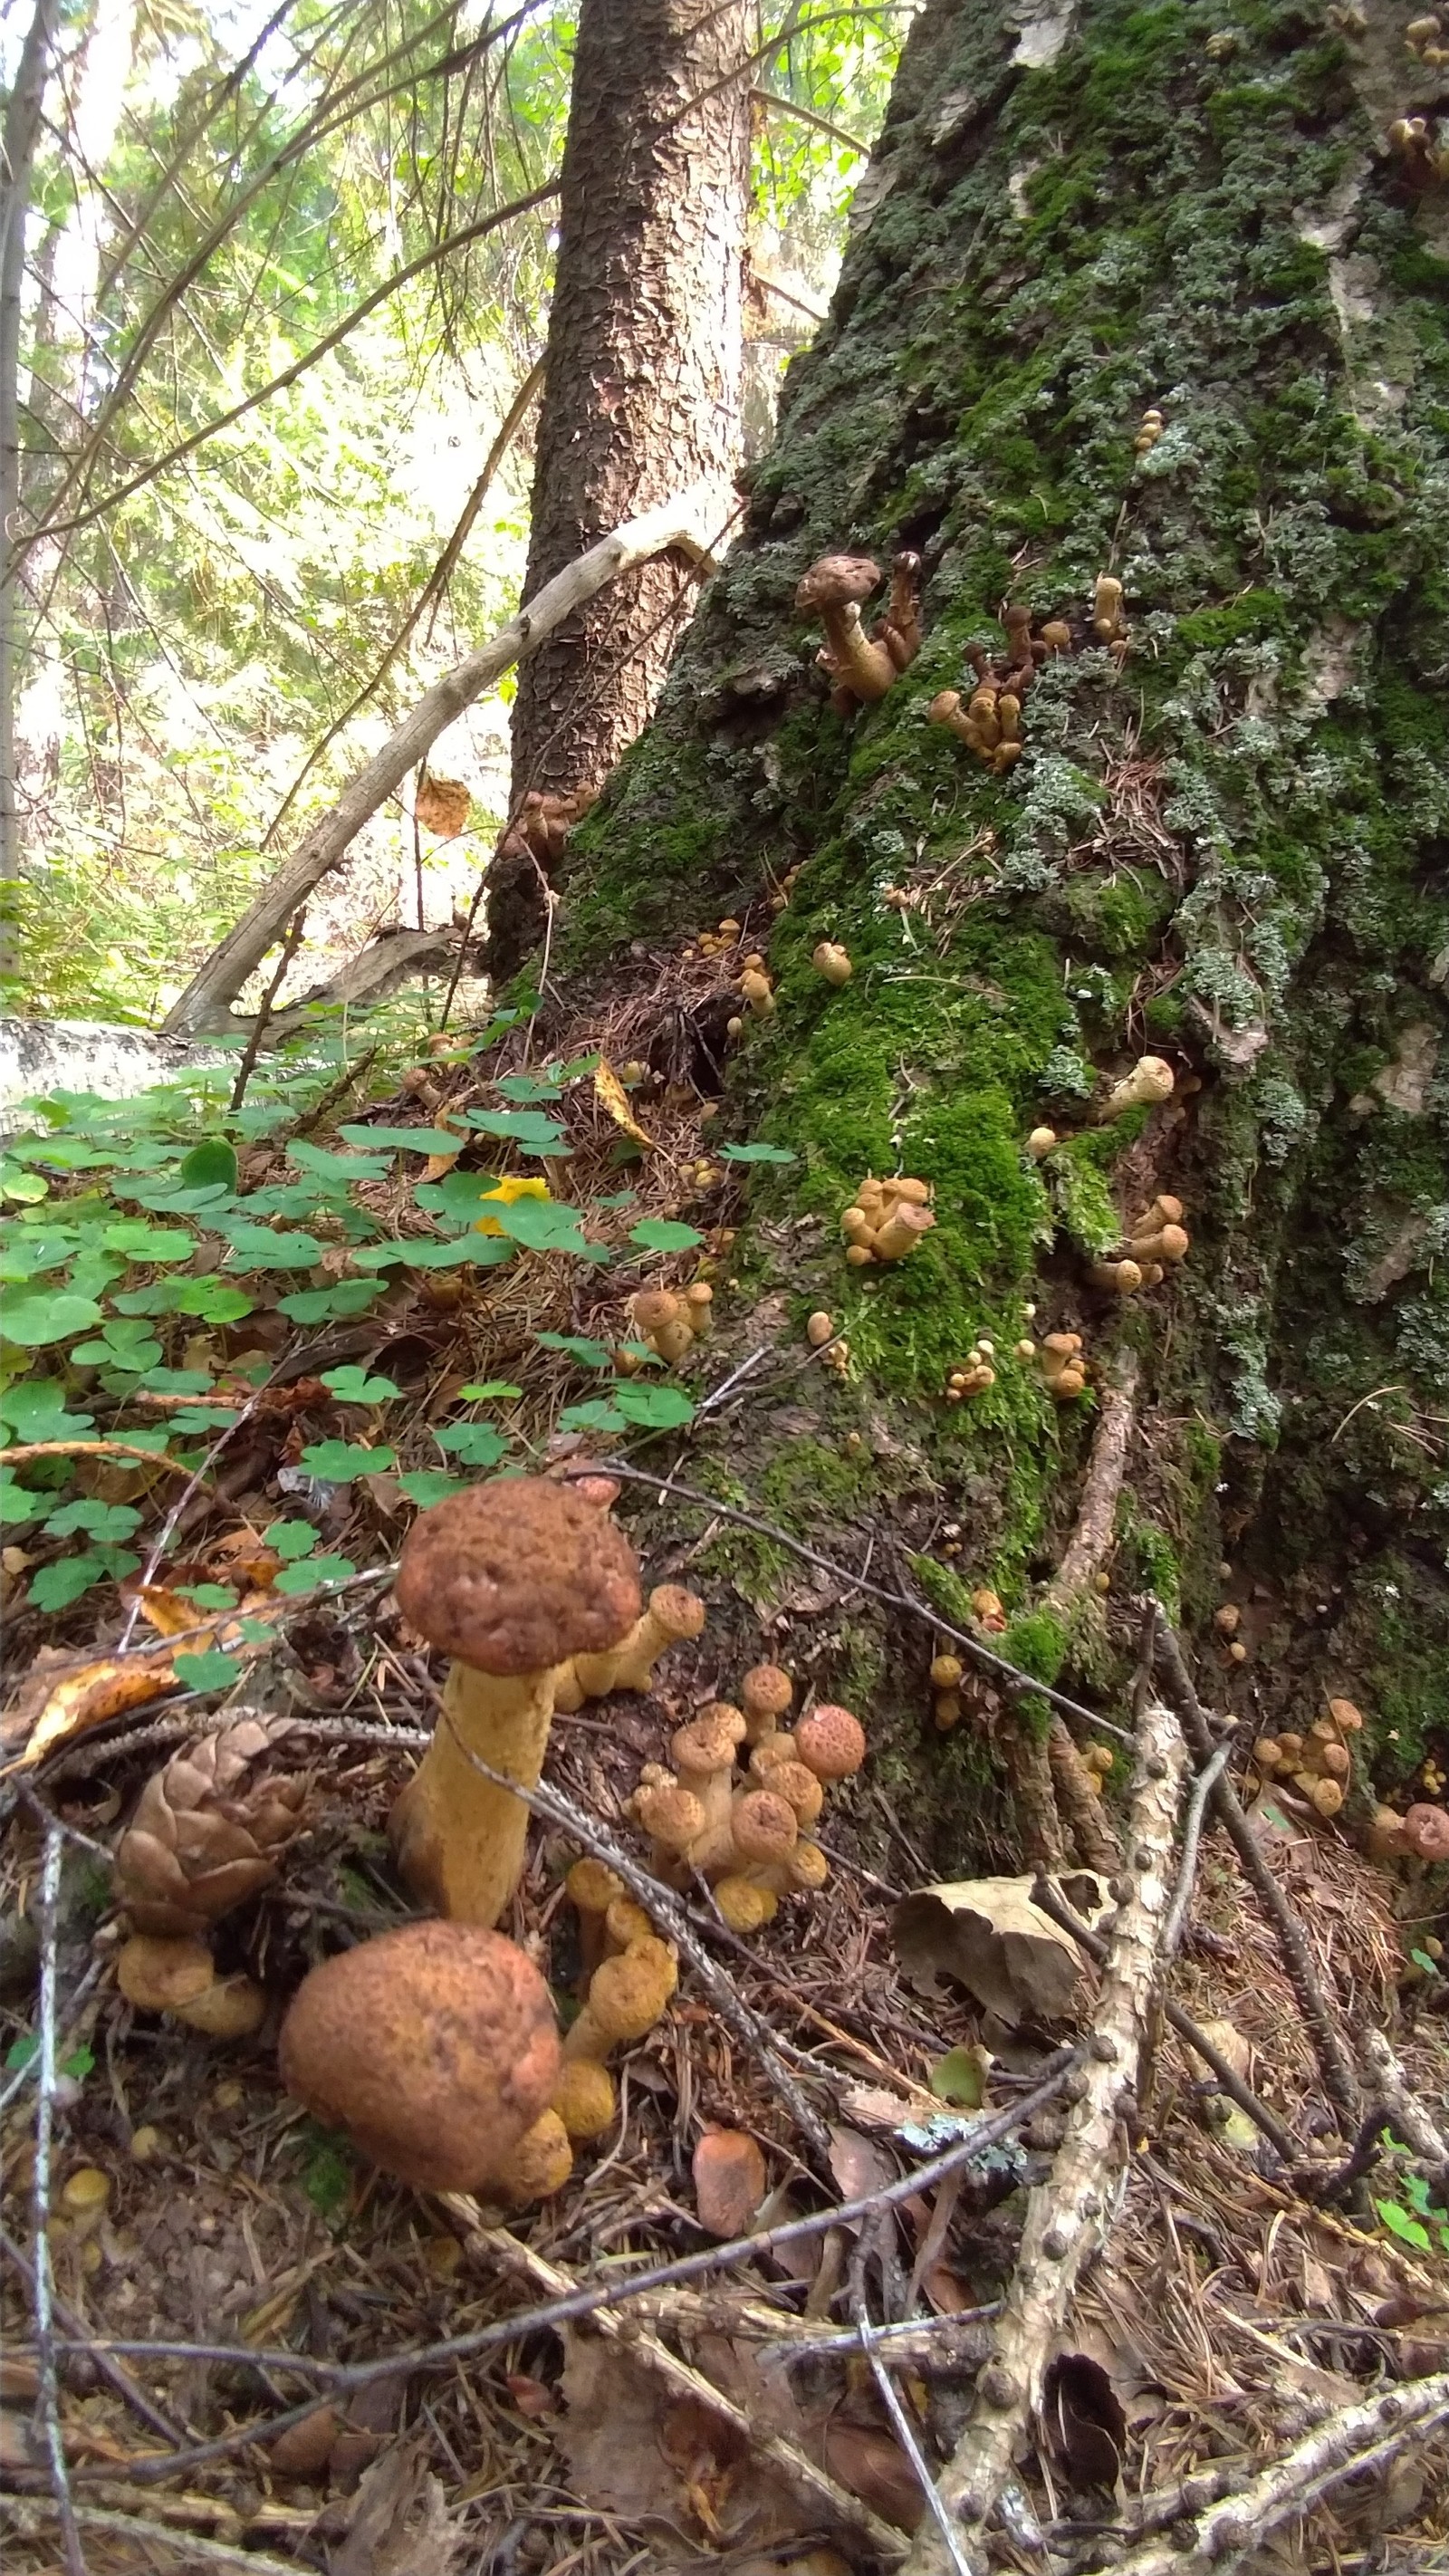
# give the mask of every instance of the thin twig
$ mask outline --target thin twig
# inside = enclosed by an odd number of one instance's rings
[[[68,2576],[86,2576],[86,2561],[77,2525],[59,2412],[52,2259],[49,2235],[53,2124],[57,2076],[56,2055],[58,1908],[64,1842],[55,1826],[46,1829],[38,1899],[40,1947],[38,2087],[32,2196],[34,2243],[34,2312],[38,2384],[35,2420],[49,2460],[52,2491],[61,2527]]]
[[[931,2188],[1005,2139],[1057,2098],[1081,2063],[1081,2050],[1062,2049],[1047,2063],[1039,2082],[1002,2112],[973,2123],[968,2135],[927,2163],[862,2197],[611,2280],[583,2284],[565,2297],[500,2319],[467,2333],[363,2363],[341,2364],[281,2349],[116,2337],[92,2338],[75,2348],[92,2350],[98,2342],[108,2350],[156,2359],[222,2361],[299,2374],[334,2391],[360,2388],[381,2379],[455,2365],[522,2337],[623,2304],[635,2297],[827,2232]],[[294,2407],[260,2425],[234,2427],[226,2434],[187,2450],[128,2463],[125,2473],[137,2483],[156,2483],[260,2441],[269,2442],[312,2411],[317,2397],[310,2395]],[[76,2474],[117,2476],[118,2463],[97,2464]]]
[[[236,2571],[236,2576],[297,2576],[299,2562],[292,2558],[286,2562],[235,2543],[218,2542],[183,2528],[171,2528],[118,2511],[81,2505],[75,2508],[75,2521],[96,2533],[124,2538],[148,2550],[164,2549],[189,2570],[202,2567]],[[28,2519],[55,2511],[50,2499],[2,2497],[0,2507],[23,2532]]]
[[[262,995],[254,1023],[243,1051],[229,1104],[229,1112],[234,1115],[242,1106],[249,1081],[254,1070],[266,1031],[272,1020],[275,1003],[302,938],[306,920],[306,902],[298,908],[285,932],[274,972]]]
[[[1250,2089],[1225,2056],[1191,2017],[1169,1998],[1164,2000],[1164,2017],[1180,2038],[1210,2067],[1222,2089],[1267,2138],[1286,2165],[1294,2166],[1300,2151],[1288,2131]],[[1050,1881],[1039,1877],[1032,1889],[1032,1901],[1065,1931],[1099,1964],[1106,1956],[1106,1943],[1081,1920]]]
[[[875,2230],[861,2229],[850,2267],[850,2303],[857,2344],[864,2353],[874,2382],[915,2476],[930,2518],[935,2522],[948,2557],[958,2576],[974,2576],[974,2572],[964,2557],[934,2479],[889,2372],[874,2345],[874,2331],[865,2300],[865,2265],[873,2233],[885,2251],[885,2233],[893,2223],[882,2211]]]
[[[1245,1874],[1275,1932],[1286,1970],[1315,2050],[1324,2087],[1349,2137],[1355,2133],[1364,2109],[1354,2069],[1329,2012],[1326,1997],[1299,1924],[1262,1851],[1259,1841],[1231,1784],[1220,1774],[1210,1790],[1214,1809],[1232,1841]],[[1180,1645],[1160,1601],[1153,1598],[1150,1605],[1155,1627],[1156,1654],[1181,1715],[1186,1735],[1204,1763],[1217,1750],[1212,1726],[1192,1684]]]
[[[68,2339],[67,2349],[74,2344],[88,2352],[97,2369],[146,2425],[170,2442],[179,2443],[186,2439],[184,2428],[154,2403],[119,2359],[86,2341],[82,2321],[57,2292],[52,2291],[51,2303],[54,2316]],[[34,2303],[35,2291],[35,2268],[28,2254],[4,2229],[0,2227],[0,2251],[17,2269]]]
[[[1162,1959],[1164,1970],[1172,1963],[1187,1924],[1195,1885],[1204,1814],[1212,1788],[1227,1765],[1232,1743],[1224,1742],[1196,1776],[1184,1816],[1179,1872],[1163,1940]]]
[[[864,1592],[884,1604],[905,1611],[961,1646],[981,1665],[1002,1679],[1009,1690],[1043,1699],[1089,1727],[1109,1733],[1126,1743],[1134,1741],[1129,1731],[1113,1725],[1100,1715],[1037,1679],[987,1647],[974,1634],[955,1627],[926,1602],[871,1581],[805,1543],[784,1528],[707,1493],[615,1459],[581,1462],[566,1471],[573,1476],[606,1474],[668,1492],[672,1499],[697,1506],[771,1539],[855,1591]]]

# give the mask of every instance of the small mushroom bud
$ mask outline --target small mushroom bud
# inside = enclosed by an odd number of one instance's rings
[[[1091,631],[1095,641],[1108,645],[1122,634],[1121,613],[1123,586],[1119,579],[1106,575],[1099,575],[1095,585]]]
[[[1034,1160],[1041,1160],[1053,1150],[1059,1140],[1056,1131],[1047,1125],[1039,1125],[1030,1132],[1027,1139],[1027,1150]]]
[[[1044,623],[1040,630],[1038,640],[1048,656],[1053,656],[1070,650],[1072,638],[1069,624],[1063,619],[1054,619]]]
[[[1312,1804],[1320,1816],[1327,1818],[1338,1813],[1344,1802],[1344,1791],[1340,1782],[1333,1778],[1325,1776],[1315,1781],[1308,1793]]]
[[[751,1013],[758,1018],[772,1017],[777,1008],[776,998],[767,977],[757,969],[747,969],[741,977],[740,991]]]
[[[1143,1285],[1143,1273],[1137,1262],[1129,1258],[1095,1262],[1090,1268],[1089,1277],[1094,1286],[1120,1296],[1134,1295]]]
[[[835,1328],[832,1316],[826,1310],[815,1310],[806,1321],[806,1337],[811,1349],[820,1349],[834,1338]]]
[[[841,987],[850,980],[853,972],[852,962],[845,947],[831,942],[820,942],[812,953],[812,964],[826,982],[836,987]]]
[[[1220,1634],[1227,1638],[1235,1634],[1240,1623],[1241,1613],[1239,1606],[1233,1603],[1223,1604],[1214,1615],[1214,1623]]]

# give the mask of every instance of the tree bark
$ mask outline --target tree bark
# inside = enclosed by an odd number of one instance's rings
[[[795,1158],[719,1180],[697,1216],[740,1233],[716,1288],[711,1373],[826,1309],[850,1347],[844,1375],[808,1367],[775,1420],[761,1405],[699,1427],[695,1476],[851,1564],[888,1535],[943,1615],[965,1621],[973,1587],[994,1586],[1011,1614],[1004,1651],[1050,1681],[1067,1658],[1110,1707],[1136,1656],[1134,1596],[1168,1587],[1207,1660],[1203,1692],[1263,1730],[1310,1724],[1328,1690],[1356,1700],[1380,1783],[1407,1782],[1449,1718],[1444,1409],[1449,795],[1449,502],[1444,300],[1449,284],[1449,187],[1387,129],[1435,107],[1434,81],[1392,26],[1272,0],[1210,42],[1196,13],[1090,0],[1010,26],[982,0],[931,0],[912,28],[828,323],[788,374],[775,449],[751,474],[749,526],[701,603],[651,725],[572,838],[541,1040],[576,1052],[627,1004],[630,1055],[724,1098],[699,1147],[763,1138]],[[947,1736],[926,1735],[926,1642],[877,1636],[857,1601],[816,1679],[849,1698],[850,1655],[875,1654],[900,1797],[948,1870],[1006,1815],[1011,1727],[987,1707]],[[794,590],[815,558],[910,548],[925,562],[923,650],[877,703],[833,712]],[[1050,1588],[1082,1503],[1096,1401],[1130,1355],[1138,1373],[1102,1617],[1068,1636]],[[1071,631],[1022,698],[1023,756],[997,770],[927,711],[939,692],[974,690],[968,647],[1004,658],[1010,602]],[[927,1180],[936,1222],[903,1261],[848,1268],[839,1221],[869,1172]],[[1126,1295],[1100,1269],[1163,1194],[1183,1202],[1187,1257]],[[753,1601],[789,1603],[788,1570],[715,1535],[706,1545]],[[1058,1331],[1083,1337],[1087,1394],[1055,1402],[1030,1349]],[[1170,1063],[1172,1097],[1107,1115],[1110,1088],[1147,1053]],[[759,948],[775,985],[768,1017],[740,1008],[740,961]],[[948,1407],[945,1387],[985,1333],[993,1382]],[[811,966],[822,940],[849,951],[852,980],[834,989]],[[744,927],[711,959],[697,938],[725,915]],[[1213,1618],[1226,1597],[1240,1610],[1232,1655]]]
[[[690,483],[712,491],[719,531],[735,506],[743,345],[743,266],[750,174],[752,13],[742,0],[583,0],[579,15],[569,128],[562,174],[560,235],[537,452],[527,590],[530,595],[606,531]],[[530,790],[561,794],[597,790],[647,720],[688,606],[680,559],[665,556],[578,610],[521,672],[513,722],[513,809]],[[544,906],[538,871],[524,853],[502,854],[490,888],[489,966],[496,977],[510,973],[541,934]]]
[[[19,371],[21,300],[31,179],[59,0],[36,0],[5,113],[2,144],[3,179],[0,183],[0,878],[14,879],[20,872],[21,859],[16,798],[15,749],[16,627],[19,576],[13,547],[18,536],[15,520],[20,498]],[[0,927],[0,949],[8,948],[8,937]]]

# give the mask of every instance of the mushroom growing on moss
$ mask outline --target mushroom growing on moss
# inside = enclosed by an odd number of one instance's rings
[[[1035,1352],[1036,1362],[1049,1392],[1057,1402],[1070,1401],[1084,1391],[1086,1380],[1082,1336],[1072,1333],[1054,1333],[1044,1337]]]
[[[641,1612],[637,1562],[627,1538],[597,1506],[542,1478],[508,1477],[474,1487],[419,1514],[403,1546],[395,1589],[407,1623],[452,1657],[433,1743],[394,1806],[389,1827],[400,1867],[410,1886],[452,1921],[491,1927],[510,1900],[522,1871],[529,1815],[525,1804],[475,1769],[470,1753],[527,1790],[541,1777],[559,1664],[621,1644]]]
[[[827,983],[837,988],[842,987],[852,978],[853,966],[848,951],[840,944],[822,940],[812,952],[812,963],[815,969]]]
[[[933,1659],[930,1669],[930,1678],[933,1694],[933,1710],[934,1724],[939,1731],[949,1731],[959,1723],[962,1713],[960,1686],[964,1677],[964,1665],[958,1657],[944,1652]]]
[[[278,2060],[284,2085],[326,2126],[343,2129],[372,2161],[418,2188],[472,2192],[494,2184],[507,2192],[510,2161],[548,2112],[562,2057],[552,2004],[542,1975],[514,1944],[476,1924],[429,1922],[409,1924],[333,1956],[311,1971],[294,1998],[282,2028]]]
[[[847,1244],[847,1258],[855,1267],[877,1262],[888,1263],[905,1258],[936,1222],[928,1204],[930,1193],[928,1183],[908,1175],[881,1181],[868,1174],[857,1192],[855,1202],[842,1214],[841,1229]]]
[[[1161,1058],[1149,1055],[1139,1059],[1128,1075],[1114,1085],[1102,1105],[1100,1115],[1104,1121],[1113,1121],[1132,1107],[1157,1104],[1167,1099],[1173,1091],[1175,1078],[1171,1067]]]
[[[795,614],[804,619],[818,620],[824,630],[824,643],[818,658],[831,677],[837,712],[850,713],[857,704],[872,704],[883,698],[897,677],[898,666],[887,642],[868,639],[861,624],[860,604],[876,590],[881,579],[880,567],[869,557],[836,554],[819,558],[799,581],[794,598]]]

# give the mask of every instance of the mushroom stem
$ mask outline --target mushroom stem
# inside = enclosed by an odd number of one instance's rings
[[[445,1683],[437,1730],[419,1768],[394,1805],[388,1825],[399,1868],[413,1892],[433,1904],[447,1920],[491,1928],[497,1923],[517,1887],[524,1863],[529,1812],[525,1803],[480,1774],[470,1754],[528,1790],[540,1779],[554,1704],[553,1669],[514,1676],[488,1675],[455,1661]]]

